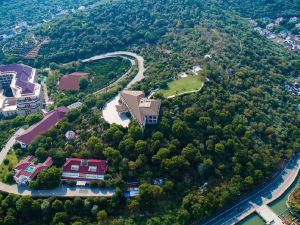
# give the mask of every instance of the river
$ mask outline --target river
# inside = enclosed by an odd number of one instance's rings
[[[287,211],[286,202],[288,198],[289,195],[296,189],[300,182],[300,173],[299,173],[296,180],[295,181],[287,191],[278,199],[269,205],[277,214],[277,215],[281,215],[283,213]],[[237,224],[240,225],[265,225],[264,221],[255,213],[253,213],[244,220]]]

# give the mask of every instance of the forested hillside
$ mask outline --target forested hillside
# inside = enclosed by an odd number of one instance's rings
[[[280,87],[284,83],[291,83],[300,74],[300,56],[290,52],[260,36],[249,25],[245,17],[249,17],[247,7],[253,3],[254,16],[263,16],[261,12],[281,14],[276,1],[264,4],[259,1],[238,1],[194,0],[150,0],[148,1],[130,1],[103,5],[81,14],[64,17],[35,31],[37,35],[51,38],[50,43],[43,46],[40,56],[33,61],[22,61],[40,67],[47,66],[52,62],[61,63],[80,59],[100,53],[118,50],[130,50],[138,53],[144,57],[147,68],[144,81],[134,87],[147,93],[157,88],[167,79],[195,65],[203,67],[202,75],[207,79],[204,87],[201,92],[169,100],[159,95],[155,96],[162,99],[162,113],[159,124],[142,133],[137,123],[131,123],[128,129],[114,125],[110,127],[101,117],[101,108],[106,100],[113,96],[111,92],[97,97],[88,95],[81,98],[85,105],[82,109],[71,111],[65,120],[30,146],[27,153],[35,154],[40,162],[49,156],[53,156],[55,166],[62,166],[66,157],[76,157],[106,159],[109,163],[108,175],[102,186],[117,186],[117,193],[110,199],[99,198],[91,199],[62,199],[34,200],[3,195],[1,218],[15,219],[15,224],[33,223],[48,224],[134,224],[161,225],[186,224],[209,217],[217,210],[229,204],[273,175],[282,161],[291,158],[300,148],[299,113],[297,106],[299,99]],[[125,199],[122,191],[130,181],[137,181],[140,185],[140,196],[132,199]],[[42,217],[28,217],[20,205],[24,201],[37,213],[42,213]],[[79,135],[75,142],[65,142],[65,131],[72,129]],[[291,15],[299,6],[299,2],[293,1],[286,6]],[[22,59],[16,56],[3,58],[2,63],[14,62]],[[162,178],[164,182],[161,186],[152,184],[155,178]],[[199,188],[207,182],[208,188]],[[211,59],[204,58],[207,54],[211,55]]]
[[[0,13],[1,17],[0,24],[0,30],[4,30],[13,26],[20,22],[26,22],[30,25],[35,25],[43,22],[43,20],[50,20],[58,14],[66,10],[77,9],[81,6],[86,6],[90,5],[94,3],[94,1],[88,0],[66,0],[62,1],[56,0],[26,0],[18,1],[10,0],[0,1]]]
[[[227,9],[235,10],[240,13],[244,16],[254,18],[267,17],[276,18],[274,17],[287,16],[299,16],[300,12],[300,1],[298,0],[291,0],[289,1],[283,0],[230,0],[228,1],[222,1],[222,2]]]

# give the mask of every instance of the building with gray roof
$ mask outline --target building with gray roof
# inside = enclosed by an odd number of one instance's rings
[[[146,98],[144,92],[140,91],[133,91],[125,90],[120,92],[120,104],[116,106],[118,112],[120,113],[124,113],[129,112],[132,116],[140,125],[143,130],[146,125],[147,124],[157,124],[160,111],[161,101],[159,100]]]

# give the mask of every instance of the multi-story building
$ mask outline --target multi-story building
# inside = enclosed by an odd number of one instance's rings
[[[146,98],[144,92],[140,91],[133,91],[125,90],[120,92],[120,104],[116,106],[118,112],[120,113],[124,113],[129,112],[132,116],[133,118],[137,120],[143,130],[145,128],[146,124],[157,124],[160,111],[161,101],[159,100]]]
[[[43,95],[41,85],[37,83],[37,76],[36,69],[30,67],[22,64],[12,64],[10,65],[0,66],[0,114],[6,117],[18,114],[25,115],[41,111],[43,104]]]

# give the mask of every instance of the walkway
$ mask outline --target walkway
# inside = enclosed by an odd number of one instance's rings
[[[267,223],[265,224],[276,225],[284,225],[283,221],[282,221],[272,209],[267,206],[268,205],[263,204],[262,206],[256,208],[256,211],[261,218]]]
[[[13,146],[16,142],[16,140],[15,139],[25,131],[23,130],[25,129],[21,128],[17,130],[14,134],[8,141],[1,151],[0,154],[0,165],[1,165],[9,151]]]
[[[53,104],[53,102],[49,100],[48,91],[47,86],[43,81],[42,84],[41,83],[43,90],[45,103],[47,107],[48,107],[48,106]]]
[[[249,193],[240,199],[240,201],[227,208],[221,210],[213,217],[205,221],[197,223],[195,224],[204,225],[229,225],[236,224],[244,219],[251,214],[255,212],[255,208],[253,204],[257,205],[268,204],[274,201],[280,197],[293,183],[297,177],[300,169],[300,154],[298,154],[286,165],[284,169],[258,189],[256,191]]]
[[[96,196],[111,197],[115,192],[114,188],[101,188],[79,187],[71,187],[62,185],[57,188],[50,190],[32,190],[28,187],[22,186],[4,184],[4,183],[0,182],[0,191],[20,195],[24,195],[40,197],[48,197],[52,196],[65,197],[71,197],[78,196],[85,197]],[[16,138],[25,130],[21,127],[9,140],[1,151],[0,154],[0,165],[1,165],[7,154],[16,142]]]

